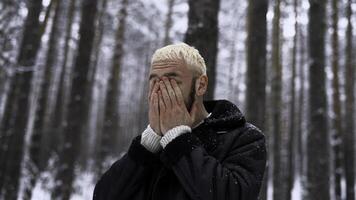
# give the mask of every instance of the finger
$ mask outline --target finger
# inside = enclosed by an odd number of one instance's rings
[[[151,100],[152,104],[150,105],[152,105],[154,113],[156,114],[160,113],[158,111],[158,100],[157,93],[154,92],[152,95],[152,102]]]
[[[148,97],[147,95],[148,99],[149,101],[150,99],[152,90],[154,86],[154,83],[149,83]]]
[[[160,113],[161,111],[164,112],[166,108],[165,104],[163,100],[162,93],[160,90],[158,94],[159,100],[159,107]]]
[[[153,99],[154,101],[153,97],[154,99],[154,94],[152,94],[151,96],[150,94],[149,101],[149,110],[153,110],[153,106],[152,108],[153,104]]]
[[[184,105],[184,99],[180,89],[178,85],[174,79],[171,79],[172,86],[175,93],[175,95],[177,100],[177,104],[180,105]]]
[[[153,84],[150,90],[148,99],[151,100],[151,97],[153,92],[157,92],[157,91],[159,87],[159,85],[158,85],[156,80],[154,80]]]
[[[171,101],[172,105],[173,106],[177,104],[176,96],[171,84],[169,79],[165,77],[164,76],[163,80],[167,90],[169,96]]]
[[[152,95],[152,92],[155,85],[155,80],[152,81],[154,82],[148,82],[150,83],[149,88],[148,97],[149,101]]]
[[[157,98],[158,98],[158,94],[159,86],[158,82],[156,82],[152,92],[156,93],[157,94]]]
[[[166,87],[163,81],[160,81],[160,88],[162,95],[164,103],[166,107],[167,108],[171,108],[172,106],[171,100],[168,94],[167,88]]]

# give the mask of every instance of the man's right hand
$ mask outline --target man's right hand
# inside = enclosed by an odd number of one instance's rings
[[[148,99],[149,101],[149,123],[151,127],[158,135],[162,136],[161,129],[160,130],[159,111],[159,100],[158,95],[159,85],[158,81],[155,81],[152,86],[150,92]]]

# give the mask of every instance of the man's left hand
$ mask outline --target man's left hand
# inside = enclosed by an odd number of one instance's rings
[[[195,119],[196,107],[196,102],[193,102],[191,112],[189,113],[186,107],[182,93],[179,87],[174,79],[168,79],[167,77],[163,77],[159,83],[160,91],[158,92],[159,98],[160,122],[161,131],[164,136],[167,131],[177,126],[182,125],[186,125],[191,127]]]

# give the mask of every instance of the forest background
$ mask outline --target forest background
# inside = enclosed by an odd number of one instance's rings
[[[268,163],[259,199],[288,200],[292,199],[325,200],[355,200],[355,149],[354,145],[356,129],[355,92],[355,37],[354,32],[356,3],[350,0],[137,0],[1,0],[0,5],[0,200],[25,199],[41,200],[46,199],[91,199],[94,185],[103,172],[126,152],[132,138],[142,133],[148,123],[147,104],[148,76],[151,56],[156,49],[171,43],[185,42],[197,48],[205,59],[209,78],[209,89],[205,99],[227,99],[236,104],[245,115],[246,119],[264,132],[268,142]]]

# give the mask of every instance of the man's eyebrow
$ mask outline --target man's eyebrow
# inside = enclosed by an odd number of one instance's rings
[[[179,77],[179,74],[175,72],[169,72],[164,74],[163,75],[163,76],[174,77]],[[152,74],[149,76],[149,80],[150,80],[155,77],[159,77],[158,76],[157,74]]]

